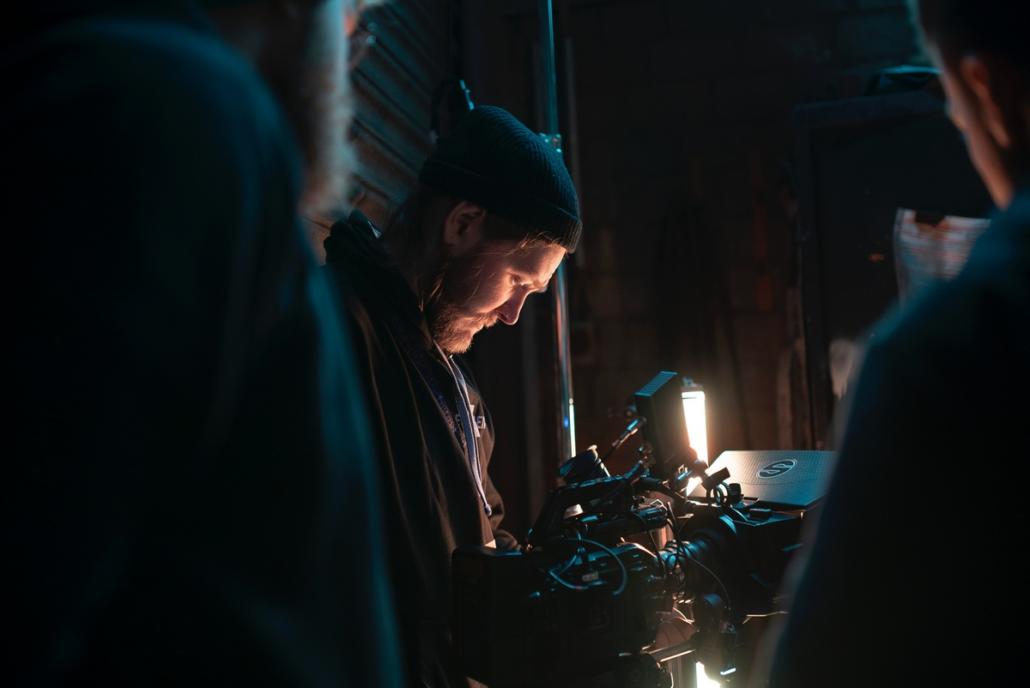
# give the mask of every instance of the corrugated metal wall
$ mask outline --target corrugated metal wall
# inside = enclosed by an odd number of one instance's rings
[[[352,132],[359,159],[354,205],[380,224],[413,186],[419,168],[431,149],[430,129],[433,95],[450,71],[452,45],[450,0],[394,0],[365,12],[353,41],[357,64],[351,74],[358,106]]]
[[[380,226],[414,186],[418,170],[433,146],[430,135],[434,93],[453,70],[452,54],[455,46],[451,19],[455,0],[391,0],[363,12],[357,28],[351,38],[351,76],[355,101],[355,116],[350,133],[357,159],[357,167],[349,207],[358,208]],[[309,226],[314,246],[319,254],[332,217],[325,222],[318,221]]]

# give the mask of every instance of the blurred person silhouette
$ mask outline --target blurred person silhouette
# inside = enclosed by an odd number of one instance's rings
[[[970,156],[999,209],[989,227],[977,240],[963,269],[951,280],[918,293],[874,327],[846,415],[837,467],[804,565],[799,568],[791,609],[772,655],[768,684],[775,687],[906,685],[1004,685],[1023,670],[1023,638],[1017,620],[1023,615],[1025,576],[1015,560],[1022,539],[1018,487],[1027,479],[1027,394],[1030,389],[1030,131],[1030,3],[1005,0],[920,0],[912,3],[929,54],[939,67],[951,118],[964,135]]]
[[[6,171],[2,203],[12,268],[5,271],[6,329],[13,342],[6,359],[9,512],[4,527],[8,640],[14,685],[209,685],[397,686],[400,682],[391,593],[386,584],[375,453],[348,335],[300,225],[298,207],[315,210],[337,204],[347,172],[344,138],[348,116],[345,20],[359,8],[339,0],[43,2],[21,10],[0,54],[5,103],[0,113]]]

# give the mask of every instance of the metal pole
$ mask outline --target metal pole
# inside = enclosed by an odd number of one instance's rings
[[[575,455],[575,429],[569,336],[568,301],[565,268],[563,263],[556,272],[552,292],[554,302],[556,359],[558,367],[558,381],[559,407],[561,416],[559,428],[559,460]],[[561,153],[561,138],[559,132],[554,30],[552,0],[539,0],[538,9],[540,28],[540,37],[544,126],[546,130],[543,135]]]
[[[539,0],[538,5],[539,10],[541,58],[544,108],[543,107],[545,134],[555,135],[559,133],[555,51],[552,0]]]

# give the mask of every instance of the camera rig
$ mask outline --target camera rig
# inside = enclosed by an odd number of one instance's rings
[[[485,547],[462,547],[454,553],[455,645],[467,675],[494,688],[559,686],[638,688],[673,685],[665,661],[685,656],[703,663],[708,674],[729,685],[743,685],[753,650],[751,634],[740,632],[748,621],[784,611],[777,606],[777,594],[785,568],[799,541],[802,520],[817,503],[830,459],[829,452],[727,452],[709,468],[690,447],[682,409],[679,377],[665,370],[635,394],[636,416],[604,457],[636,435],[643,434],[636,464],[623,474],[611,475],[594,447],[566,461],[559,470],[560,486],[550,494],[521,551],[502,551]],[[661,623],[690,625],[689,641],[661,648],[655,642]],[[800,459],[808,458],[807,468],[788,476]],[[742,470],[743,483],[729,481],[732,470]],[[804,498],[784,499],[784,486]]]

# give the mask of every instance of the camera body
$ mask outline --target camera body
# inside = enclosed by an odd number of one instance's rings
[[[724,680],[736,673],[739,660],[748,661],[750,649],[737,633],[747,618],[775,613],[777,592],[784,571],[799,540],[802,514],[759,508],[721,506],[690,502],[675,520],[677,536],[662,547],[649,549],[635,542],[617,542],[629,535],[625,518],[640,516],[638,534],[667,514],[665,506],[644,506],[645,502],[619,517],[572,516],[570,520],[585,520],[594,537],[558,539],[524,552],[479,547],[458,549],[453,561],[457,623],[456,644],[468,675],[493,686],[603,685],[600,677],[619,675],[633,659],[634,673],[649,666],[638,661],[647,652],[664,650],[655,646],[658,627],[679,606],[687,612],[695,627],[690,646],[674,654],[690,654]],[[639,686],[664,685],[657,675]],[[623,678],[612,685],[638,685]]]
[[[674,374],[663,373],[641,390],[664,398],[661,433],[646,433],[639,462],[625,474],[612,476],[593,448],[567,461],[559,471],[564,484],[551,493],[521,551],[501,551],[485,547],[460,547],[453,556],[455,645],[466,674],[495,688],[565,686],[670,686],[672,681],[661,662],[687,654],[727,683],[740,683],[752,649],[740,630],[747,620],[779,612],[776,596],[787,564],[799,544],[802,520],[815,504],[767,504],[760,498],[743,494],[739,483],[727,483],[731,471],[717,461],[710,470],[689,451],[684,424],[675,466],[655,455],[654,441],[678,443],[669,407],[680,400],[666,386],[679,384]],[[662,648],[655,645],[660,624],[678,618],[693,625],[692,637],[683,647]],[[758,482],[798,478],[767,468],[797,459],[761,460],[756,479],[744,483],[748,491],[763,492]],[[638,416],[636,428],[649,422],[646,416]],[[618,443],[635,433],[633,423]],[[647,541],[649,547],[626,538]]]
[[[672,607],[673,592],[654,554],[636,543],[623,543],[611,548],[618,560],[599,549],[582,554],[560,575],[584,589],[570,590],[540,570],[554,561],[519,552],[503,552],[485,547],[459,550],[454,557],[458,627],[457,645],[467,674],[492,686],[541,686],[572,683],[576,679],[617,670],[620,657],[631,655],[654,642],[661,612]],[[621,586],[621,594],[612,593]]]

